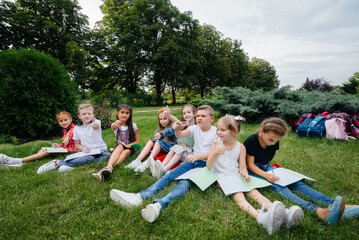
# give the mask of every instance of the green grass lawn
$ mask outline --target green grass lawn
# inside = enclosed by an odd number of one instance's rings
[[[137,175],[131,170],[123,168],[135,157],[131,157],[124,164],[115,167],[111,181],[100,183],[90,177],[92,173],[104,166],[106,162],[77,167],[74,171],[62,174],[54,171],[40,175],[36,174],[37,169],[52,158],[35,161],[15,169],[0,169],[0,239],[201,239],[358,239],[359,219],[347,220],[334,227],[318,219],[315,214],[305,211],[305,216],[302,226],[289,230],[283,228],[271,237],[253,218],[238,209],[231,197],[225,197],[222,191],[212,186],[203,193],[196,185],[182,198],[170,204],[155,223],[150,224],[142,219],[140,210],[155,198],[145,200],[142,206],[128,209],[114,204],[109,197],[109,191],[114,188],[130,192],[137,192],[153,184],[156,180],[151,177],[149,170]],[[317,139],[299,138],[296,134],[290,133],[281,142],[280,149],[273,162],[274,162],[318,180],[307,184],[333,198],[337,195],[343,196],[348,204],[359,204],[359,141],[344,142],[325,139]],[[141,144],[146,144],[147,140],[152,137],[157,126],[156,119],[156,111],[140,112],[146,110],[155,110],[159,108],[134,109],[134,122],[139,126]],[[0,152],[15,157],[23,157],[37,152],[40,147],[49,145],[40,140],[20,145],[0,144]],[[252,124],[244,124],[240,136],[241,143],[247,137],[258,130],[259,126]],[[280,200],[289,208],[292,204],[277,195],[269,188],[259,190],[271,200]],[[111,129],[103,130],[103,137],[109,148],[115,146],[115,136]],[[157,196],[164,196],[177,184],[174,182]],[[173,113],[180,118],[180,106]],[[56,155],[57,159],[64,159],[66,155]],[[261,207],[253,203],[256,208]]]

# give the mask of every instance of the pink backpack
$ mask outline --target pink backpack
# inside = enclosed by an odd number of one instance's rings
[[[348,140],[348,136],[346,132],[344,127],[345,125],[345,120],[344,120],[340,118],[334,118],[330,119],[325,122],[326,134],[326,138],[331,139]]]

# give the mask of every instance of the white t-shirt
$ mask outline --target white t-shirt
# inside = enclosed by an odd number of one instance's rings
[[[119,131],[126,131],[128,128],[128,126],[126,126],[120,125],[119,129],[121,130]],[[136,124],[135,123],[131,123],[133,124],[133,130],[136,131],[138,130],[138,128]],[[118,131],[118,127],[116,130],[113,130],[116,136],[117,129]]]
[[[74,131],[73,139],[76,140],[80,140],[81,145],[87,147],[91,149],[100,149],[101,151],[105,151],[107,150],[107,146],[103,140],[102,138],[101,121],[97,119],[96,118],[96,123],[100,124],[99,125],[99,129],[94,130],[89,123],[86,129],[83,125],[79,125],[75,126]]]
[[[191,134],[190,136],[194,138],[193,154],[209,154],[210,150],[212,144],[216,138],[216,127],[212,126],[211,127],[208,131],[204,132],[201,130],[199,126],[195,125],[188,127],[189,131],[190,129]]]
[[[234,147],[230,152],[226,150],[224,154],[218,155],[218,157],[212,169],[213,172],[217,175],[225,175],[229,176],[238,174],[239,172],[239,164],[240,146],[241,144],[237,141],[236,140],[236,144]]]

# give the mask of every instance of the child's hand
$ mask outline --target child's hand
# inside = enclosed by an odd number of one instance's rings
[[[120,128],[121,122],[120,120],[116,120],[115,123],[118,129],[119,126]]]
[[[190,154],[192,155],[188,155],[186,158],[186,161],[190,162],[194,162],[194,161],[198,160],[198,155],[196,154]]]
[[[279,177],[269,173],[267,173],[265,177],[269,182],[273,183],[281,179]]]
[[[60,148],[62,146],[60,144],[56,143],[52,143],[52,147],[55,148]]]
[[[83,147],[82,152],[87,153],[88,153],[92,150],[88,147]]]
[[[183,147],[187,147],[184,143],[180,142],[178,142],[178,145]]]
[[[214,143],[215,147],[216,145],[215,152],[216,154],[221,155],[225,153],[225,146],[221,145],[220,146],[217,140],[215,140]]]
[[[154,137],[156,139],[160,139],[162,136],[162,134],[157,132],[156,130]]]
[[[163,113],[164,116],[168,118],[170,117],[171,112],[168,106],[169,105],[166,105],[165,110]]]
[[[172,125],[172,126],[174,130],[181,130],[182,128],[182,126],[180,122],[178,121],[176,122]]]
[[[97,123],[96,123],[95,119],[96,121],[95,116],[92,121],[91,126],[94,130],[97,130],[99,128],[99,124]]]
[[[250,181],[250,176],[249,176],[247,171],[242,171],[244,172],[240,172],[240,174],[247,183],[251,182]]]
[[[67,146],[69,142],[69,140],[68,136],[64,136],[62,139],[62,144],[65,146]]]

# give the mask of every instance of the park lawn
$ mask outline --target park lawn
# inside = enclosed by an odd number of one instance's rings
[[[347,220],[334,227],[318,219],[315,214],[304,210],[305,216],[302,226],[289,230],[283,228],[272,236],[267,235],[266,230],[247,214],[241,211],[230,197],[225,197],[222,191],[212,186],[203,192],[196,185],[182,198],[170,204],[155,223],[150,224],[142,219],[140,210],[156,198],[145,200],[142,206],[127,209],[113,203],[109,197],[110,190],[114,188],[130,192],[137,192],[149,186],[156,181],[147,169],[143,174],[136,174],[131,170],[123,167],[136,157],[134,156],[115,168],[111,180],[105,183],[99,183],[91,177],[92,173],[104,166],[106,162],[77,167],[74,171],[62,174],[54,171],[40,175],[36,174],[37,169],[52,158],[42,159],[15,169],[0,169],[0,239],[235,239],[356,239],[358,235],[359,219]],[[359,154],[358,141],[343,142],[324,139],[299,138],[295,133],[290,133],[282,140],[274,162],[318,180],[307,184],[333,198],[337,195],[343,196],[348,204],[359,204]],[[159,108],[134,108],[133,121],[138,125],[142,144],[152,137],[157,126],[156,111],[141,112],[145,110],[155,110]],[[0,152],[15,157],[21,157],[35,153],[43,146],[49,145],[42,141],[35,141],[20,145],[0,144]],[[258,130],[259,124],[243,124],[239,139],[242,143],[245,138]],[[271,200],[280,200],[289,208],[292,204],[277,195],[269,188],[259,190]],[[103,137],[109,148],[115,146],[115,138],[112,129],[105,129],[103,133]],[[157,195],[161,197],[168,193],[176,184],[176,181]],[[180,118],[180,106],[173,113]],[[66,155],[56,155],[57,159],[64,159]],[[261,207],[253,203],[256,208]],[[61,139],[55,139],[58,143]]]

